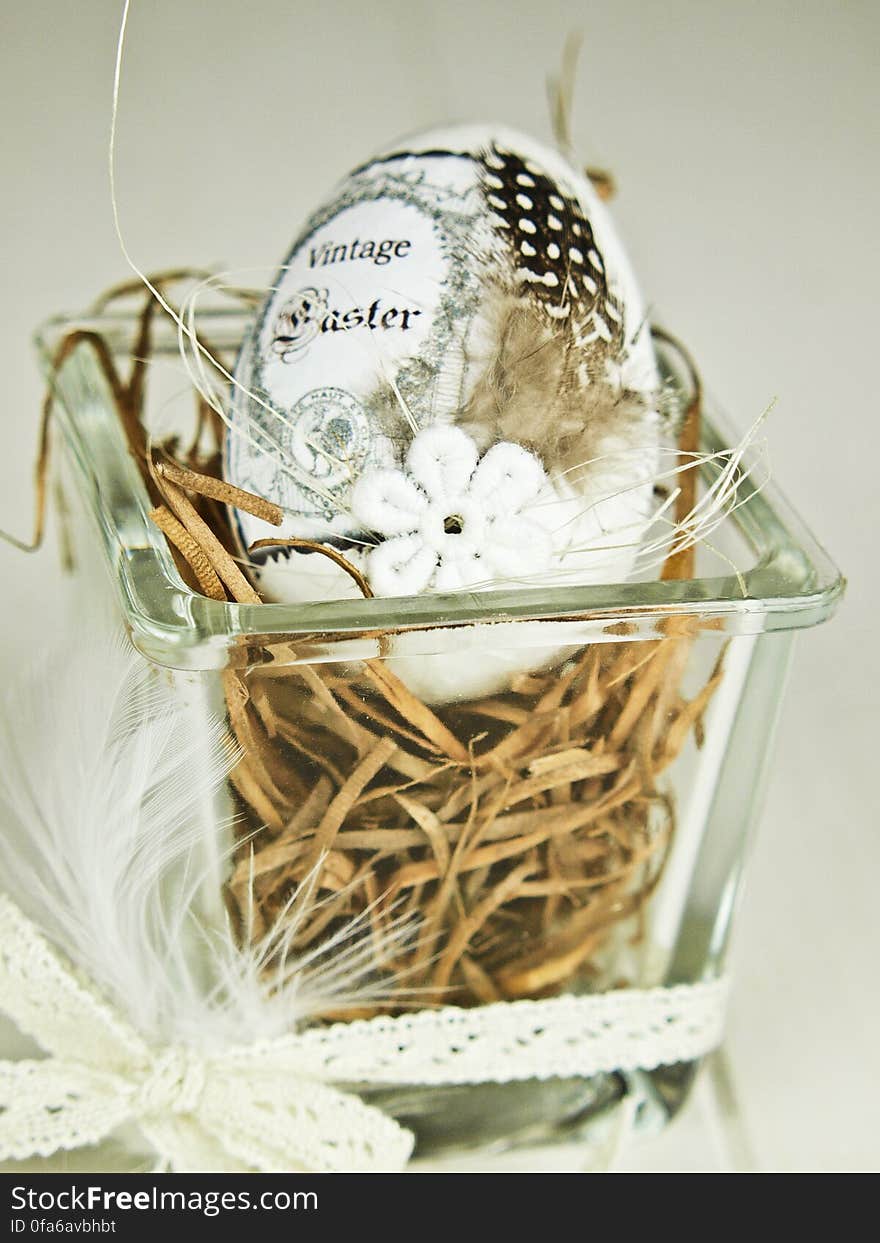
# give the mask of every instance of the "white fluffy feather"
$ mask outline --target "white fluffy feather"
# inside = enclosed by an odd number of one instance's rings
[[[216,849],[220,832],[212,843],[199,842],[199,812],[227,771],[230,755],[222,730],[215,725],[210,746],[181,728],[182,717],[150,668],[119,640],[64,650],[32,667],[9,691],[0,728],[5,761],[0,783],[0,808],[4,830],[0,845],[4,888],[101,987],[108,990],[142,1031],[162,1031],[176,1005],[174,994],[198,987],[199,964],[190,929],[204,859],[197,865],[198,850]]]
[[[47,658],[25,674],[7,695],[0,727],[0,742],[5,758],[0,780],[0,884],[148,1038],[208,1044],[275,1036],[316,1015],[381,996],[384,985],[374,972],[375,953],[368,913],[313,950],[292,952],[300,916],[314,896],[308,881],[256,947],[240,950],[235,930],[217,899],[216,881],[227,869],[231,825],[206,815],[236,757],[221,722],[205,721],[200,731],[158,673],[121,641],[92,641]],[[384,951],[411,934],[409,924],[394,925]],[[214,887],[214,900],[205,901],[205,887]]]

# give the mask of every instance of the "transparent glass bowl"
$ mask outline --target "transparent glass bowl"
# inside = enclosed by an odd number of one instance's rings
[[[625,732],[622,717],[636,712],[638,670],[664,659],[676,674],[654,694],[649,769],[632,800],[569,837],[567,863],[551,835],[533,847],[534,872],[504,917],[518,932],[505,943],[501,925],[467,946],[474,972],[466,981],[460,961],[443,977],[452,1003],[570,991],[667,985],[711,979],[723,970],[749,832],[759,809],[794,632],[828,619],[843,592],[840,574],[772,484],[757,490],[746,478],[739,506],[697,556],[698,578],[577,587],[509,589],[412,598],[248,605],[209,600],[185,585],[161,532],[149,520],[151,502],[129,453],[95,352],[84,339],[52,379],[70,489],[110,567],[118,612],[137,650],[170,679],[198,723],[227,710],[232,686],[260,734],[260,754],[250,773],[260,790],[234,779],[228,797],[250,827],[286,825],[302,801],[324,781],[324,810],[371,743],[326,729],[327,693],[375,743],[383,734],[399,745],[398,760],[374,773],[336,830],[338,889],[369,863],[373,896],[398,876],[401,860],[430,869],[431,849],[417,844],[418,826],[392,825],[404,854],[391,861],[367,840],[386,806],[380,789],[406,781],[436,813],[453,848],[465,830],[461,800],[436,772],[446,747],[445,735],[407,737],[405,717],[376,683],[377,668],[406,679],[413,662],[493,659],[513,653],[528,672],[487,703],[453,702],[433,712],[492,788],[488,751],[508,748],[566,678],[568,688],[560,699],[571,752],[622,755],[619,768],[558,783],[534,781],[566,747],[560,735],[542,739],[543,751],[515,748],[506,779],[519,794],[500,811],[537,836],[563,806],[579,810],[616,788],[621,766],[638,772],[638,731]],[[449,1149],[537,1142],[578,1136],[627,1093],[637,1092],[654,1117],[673,1115],[686,1098],[696,1065],[688,1063],[634,1075],[364,1093],[416,1131],[419,1156]],[[589,907],[603,891],[617,895],[622,910],[593,951],[578,956],[578,927],[585,946],[591,934]],[[122,355],[129,350],[137,328],[134,316],[108,313],[74,326],[96,330]],[[234,348],[247,326],[243,315],[221,311],[206,314],[202,329],[215,346]],[[478,869],[482,889],[464,873],[456,898],[467,910],[512,864],[501,858]],[[632,868],[624,889],[608,889],[603,877],[641,844],[651,856],[640,880]],[[702,448],[714,454],[733,442],[715,414],[703,420]],[[37,342],[47,366],[72,321],[54,320]],[[576,870],[579,883],[551,902],[549,875],[564,864]],[[599,710],[584,709],[590,676],[605,689]],[[549,969],[550,945],[574,964],[567,975]],[[505,841],[505,821],[487,819],[486,841]],[[171,333],[155,342],[158,357],[176,351]],[[671,383],[681,383],[670,354],[662,360]],[[424,962],[417,986],[436,979]],[[442,959],[447,933],[432,947]],[[648,707],[635,719],[647,730]]]

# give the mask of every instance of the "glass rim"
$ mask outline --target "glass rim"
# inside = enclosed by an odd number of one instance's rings
[[[754,564],[737,574],[591,585],[504,588],[399,598],[348,599],[318,602],[242,604],[209,599],[183,582],[164,537],[149,519],[151,501],[126,445],[106,381],[86,340],[75,346],[54,378],[51,367],[60,340],[73,329],[99,331],[120,352],[138,325],[136,314],[118,310],[90,316],[55,316],[40,328],[34,342],[54,390],[55,409],[112,566],[127,626],[137,647],[160,664],[192,668],[222,667],[228,647],[276,645],[286,640],[309,641],[310,659],[344,659],[383,654],[383,641],[394,635],[411,651],[432,650],[430,633],[457,632],[459,641],[468,631],[504,624],[505,642],[517,643],[516,629],[526,622],[541,622],[567,643],[658,638],[670,632],[673,618],[688,619],[693,629],[748,634],[805,628],[831,617],[846,585],[839,570],[771,479],[757,491],[749,478],[742,483],[744,504],[727,517],[756,555]],[[221,309],[202,312],[202,321],[213,323],[217,346],[235,346],[244,334],[249,318],[245,312]],[[736,442],[723,416],[713,407],[703,417],[701,450],[715,454]],[[665,346],[657,345],[666,374],[675,377],[676,369]],[[155,352],[171,352],[171,333]]]

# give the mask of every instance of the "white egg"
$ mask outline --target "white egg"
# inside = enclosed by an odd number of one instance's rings
[[[240,352],[224,468],[229,481],[278,502],[286,513],[282,529],[234,510],[234,525],[244,551],[257,539],[286,536],[330,542],[365,574],[376,594],[621,581],[630,576],[651,507],[659,434],[655,403],[658,375],[642,302],[626,253],[593,186],[554,151],[501,126],[467,125],[429,131],[400,141],[351,173],[313,214],[297,239]],[[492,660],[423,657],[407,679],[429,701],[494,691],[515,671],[550,659],[545,648],[495,653]],[[263,552],[254,574],[266,597],[289,602],[357,596],[353,580],[320,553]],[[492,447],[499,441],[524,447],[543,472],[514,504],[501,485],[488,487]],[[427,443],[439,447],[436,479],[424,473]],[[408,500],[376,509],[377,487]],[[458,449],[430,430],[455,427]],[[444,459],[463,451],[463,466]]]

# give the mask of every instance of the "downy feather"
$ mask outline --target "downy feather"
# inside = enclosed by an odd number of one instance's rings
[[[207,814],[237,757],[222,722],[205,717],[199,727],[163,678],[121,639],[94,639],[43,658],[8,690],[0,723],[0,744],[4,757],[0,780],[0,885],[147,1038],[210,1044],[276,1036],[311,1018],[381,997],[384,985],[375,975],[375,958],[411,935],[411,924],[392,920],[387,942],[377,948],[367,912],[314,949],[295,954],[293,944],[303,912],[315,899],[309,877],[257,944],[242,936],[220,901],[205,901],[204,892],[228,872],[232,821]]]

